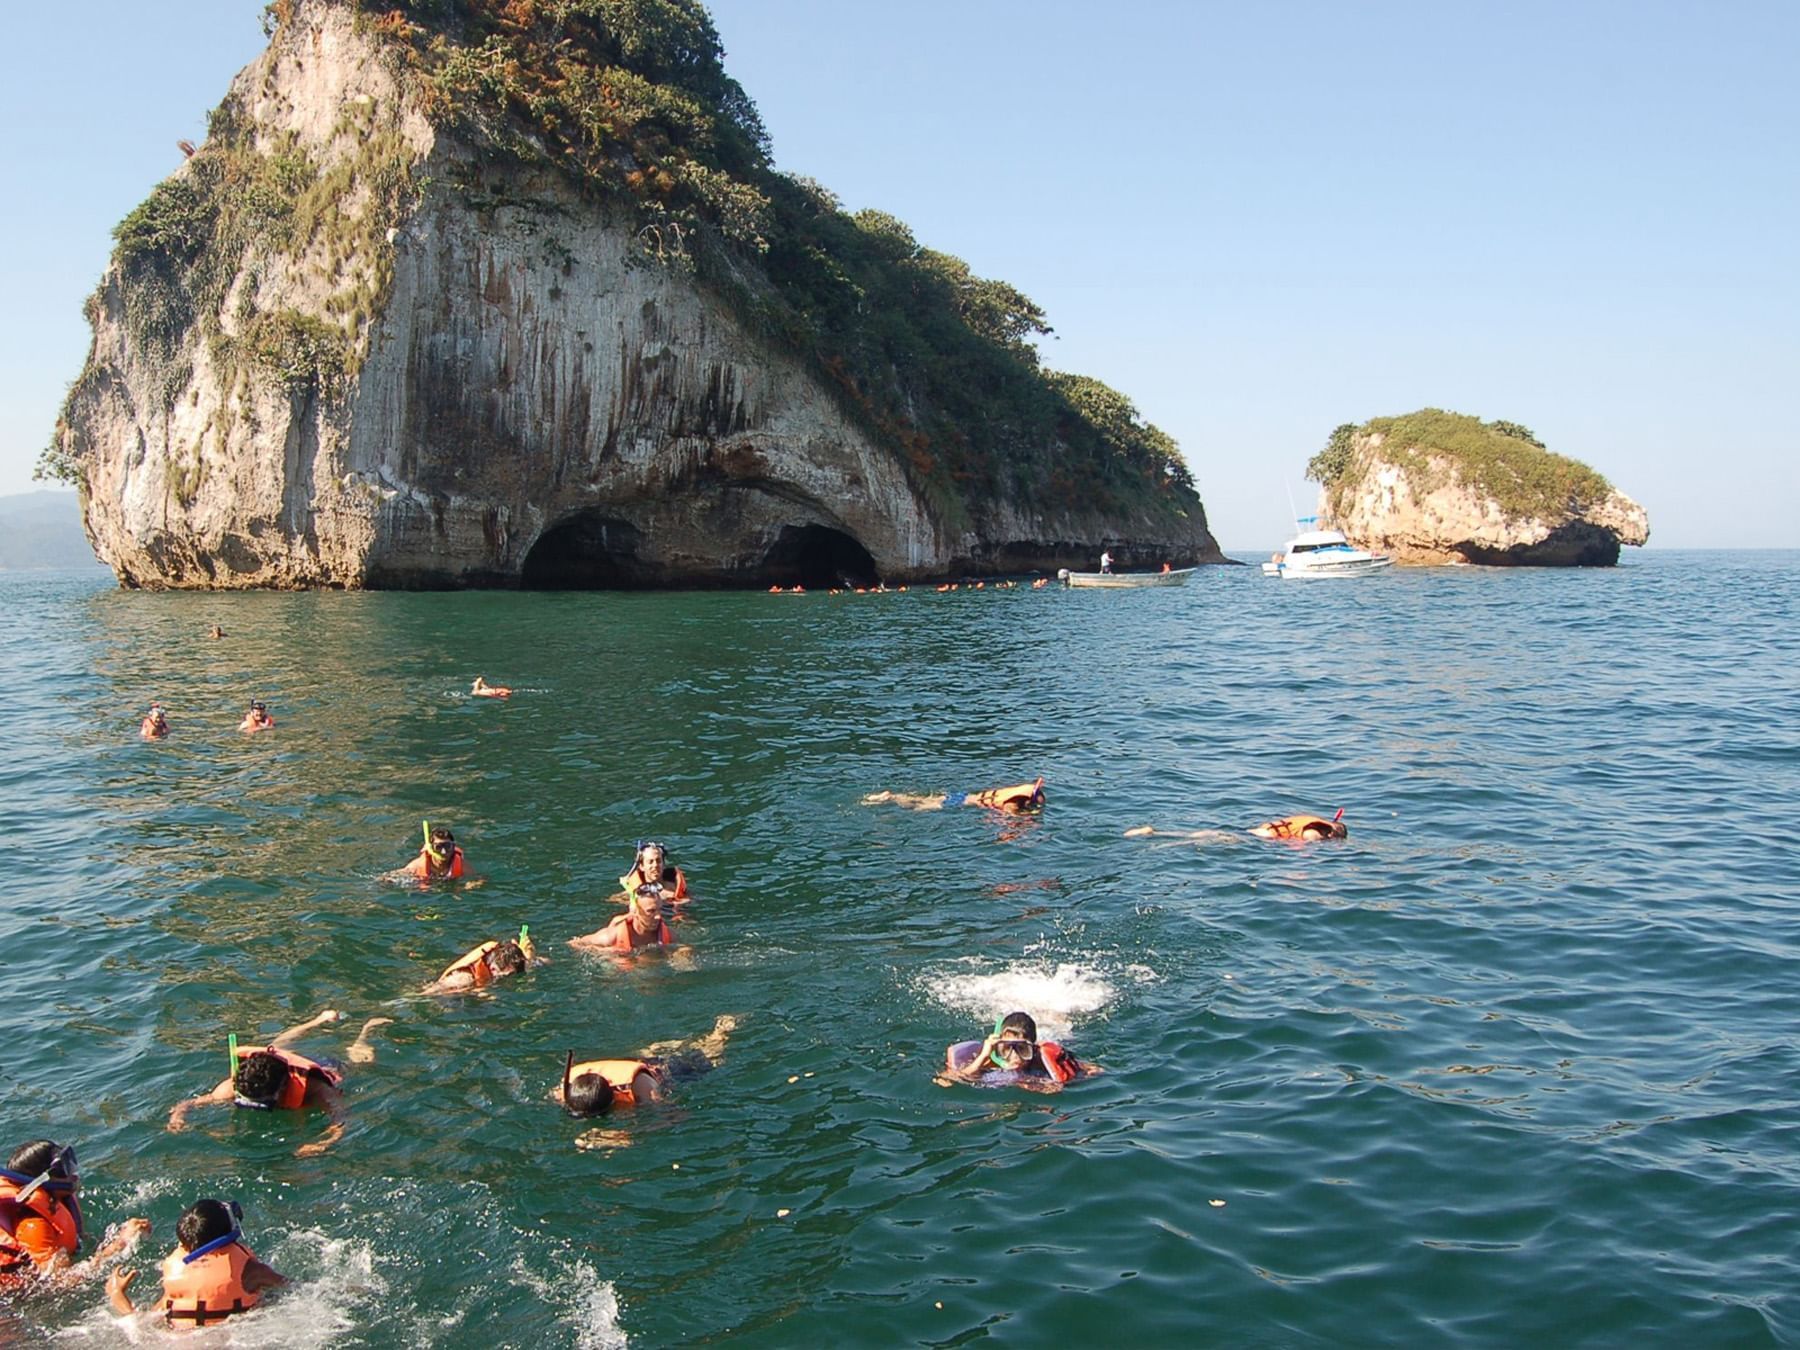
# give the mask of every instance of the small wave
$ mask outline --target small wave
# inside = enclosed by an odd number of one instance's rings
[[[1119,998],[1119,988],[1107,974],[1092,966],[1069,962],[1056,963],[1025,961],[986,971],[936,971],[920,976],[920,990],[942,1006],[984,1022],[1017,1009],[1029,1012],[1039,1024],[1040,1034],[1049,1037],[1065,1035],[1075,1022],[1107,1009]],[[1146,967],[1135,966],[1122,973],[1135,983],[1156,978]]]
[[[628,1337],[618,1323],[619,1307],[615,1288],[611,1282],[602,1279],[590,1264],[577,1260],[550,1280],[530,1270],[521,1259],[514,1264],[514,1273],[524,1285],[558,1311],[558,1322],[574,1331],[577,1350],[621,1350],[628,1345]]]

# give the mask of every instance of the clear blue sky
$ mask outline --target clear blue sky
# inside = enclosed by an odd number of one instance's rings
[[[1589,462],[1649,508],[1656,546],[1800,546],[1794,508],[1800,469],[1800,3],[1151,3],[719,0],[711,6],[732,71],[763,110],[780,168],[818,178],[853,208],[875,206],[908,221],[920,239],[1020,288],[1044,307],[1058,335],[1043,345],[1048,364],[1105,378],[1183,445],[1222,543],[1265,548],[1288,532],[1285,486],[1310,503],[1300,470],[1335,424],[1432,405],[1527,423],[1553,448]],[[0,365],[0,493],[21,491],[87,346],[79,307],[104,268],[111,228],[179,159],[176,140],[196,138],[232,74],[261,49],[260,3],[193,0],[178,9],[103,1],[74,7],[31,6],[12,17],[3,68],[8,209],[0,223],[11,308]]]

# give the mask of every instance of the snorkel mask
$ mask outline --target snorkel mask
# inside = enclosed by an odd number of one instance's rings
[[[205,1243],[183,1256],[183,1265],[190,1264],[220,1249],[242,1241],[243,1237],[241,1229],[242,1210],[239,1202],[234,1199],[222,1202],[231,1216],[233,1228],[227,1233]]]
[[[1014,1067],[1006,1063],[1000,1056],[1000,1045],[1023,1045],[1031,1051],[1031,1055],[1027,1057],[1027,1063],[1036,1053],[1036,1044],[1020,1035],[1016,1035],[1012,1038],[997,1043],[990,1053],[989,1058],[994,1067],[1004,1070],[1008,1070]],[[996,1017],[993,1033],[997,1038],[1004,1035],[1005,1014]]]
[[[434,842],[428,820],[422,820],[423,848],[436,861],[445,862],[453,858],[455,849],[454,837],[445,830],[447,837],[442,843],[442,849]]]

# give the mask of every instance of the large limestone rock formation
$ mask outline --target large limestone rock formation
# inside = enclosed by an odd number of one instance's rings
[[[160,587],[759,584],[851,576],[902,580],[943,573],[1089,564],[1104,545],[1128,560],[1218,561],[1197,497],[1182,510],[1100,511],[1081,504],[1049,510],[997,494],[946,505],[818,369],[752,331],[736,309],[681,269],[645,264],[634,225],[544,164],[508,158],[427,118],[392,58],[344,6],[302,2],[263,56],[237,77],[204,148],[122,227],[120,251],[89,308],[94,348],[60,427],[61,452],[83,477],[87,527],[96,551],[126,585]],[[242,147],[235,157],[212,153],[213,140]],[[307,185],[281,198],[284,173]]]
[[[1496,433],[1476,419],[1429,410],[1406,418],[1378,419],[1356,432],[1339,475],[1321,489],[1320,514],[1323,524],[1342,531],[1359,546],[1389,553],[1400,564],[1472,563],[1485,565],[1610,566],[1617,563],[1621,544],[1643,545],[1650,535],[1646,510],[1589,469],[1532,443]]]

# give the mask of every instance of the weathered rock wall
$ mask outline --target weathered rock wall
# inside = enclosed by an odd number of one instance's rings
[[[1465,485],[1451,456],[1428,457],[1424,474],[1383,457],[1380,436],[1371,436],[1358,442],[1357,488],[1348,492],[1321,491],[1320,522],[1342,531],[1361,547],[1386,552],[1401,564],[1477,563],[1486,565],[1609,566],[1617,562],[1621,544],[1642,545],[1649,537],[1647,514],[1636,502],[1616,490],[1598,504],[1554,516],[1509,514],[1492,496]]]
[[[555,174],[507,162],[437,131],[411,106],[380,52],[337,6],[307,6],[232,87],[263,147],[301,146],[323,166],[352,164],[374,137],[405,145],[420,192],[394,226],[345,248],[317,236],[287,253],[248,250],[207,339],[198,321],[167,358],[130,337],[131,277],[115,264],[93,305],[94,352],[69,406],[66,437],[86,472],[87,527],[97,552],[127,584],[151,586],[290,586],[748,583],[820,566],[903,579],[957,571],[1089,564],[1099,550],[1183,563],[1220,558],[1200,511],[1121,520],[1079,510],[1046,515],[1004,500],[981,502],[952,523],[829,387],[799,361],[749,332],[729,307],[682,273],[634,261],[630,232]],[[380,305],[347,330],[355,373],[341,379],[272,378],[232,345],[264,314],[328,315],[354,279],[381,277]],[[352,183],[343,213],[374,209],[363,186]]]

